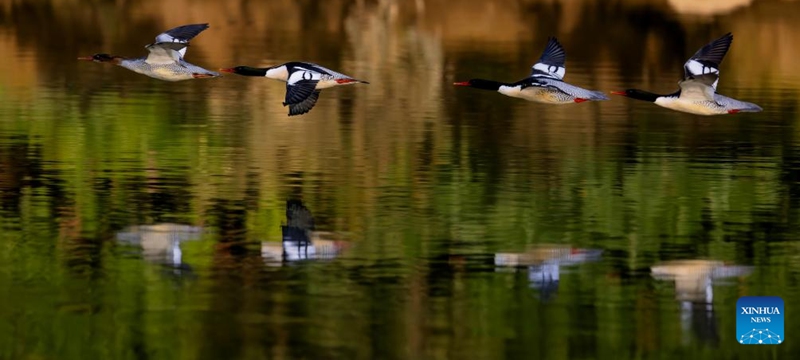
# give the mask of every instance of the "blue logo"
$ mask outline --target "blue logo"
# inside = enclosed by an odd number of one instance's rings
[[[737,342],[748,345],[774,345],[781,344],[785,340],[784,333],[784,302],[780,297],[774,296],[743,296],[738,299],[736,308],[737,310],[736,324]]]

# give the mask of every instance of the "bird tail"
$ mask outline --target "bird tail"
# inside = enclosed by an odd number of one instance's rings
[[[608,96],[603,93],[604,92],[598,91],[591,91],[591,95],[589,99],[592,100],[598,100],[596,101],[605,100],[609,100]]]
[[[755,104],[747,102],[743,102],[747,105],[742,108],[738,110],[741,112],[761,112],[763,109],[759,106]]]

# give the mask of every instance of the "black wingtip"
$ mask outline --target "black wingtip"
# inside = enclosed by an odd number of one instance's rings
[[[552,51],[558,51],[565,52],[563,46],[555,36],[549,36],[548,38],[548,42],[546,46],[546,52],[549,48]]]
[[[312,109],[301,109],[299,110],[295,108],[289,108],[289,112],[288,116],[295,116],[307,114],[312,111],[310,110]]]
[[[724,35],[710,42],[698,50],[692,57],[692,59],[710,62],[718,66],[722,61],[729,49],[733,39],[733,33],[729,32]]]
[[[206,29],[210,27],[209,23],[197,23],[195,24],[187,24],[174,27],[173,29],[186,28],[201,28]]]
[[[288,114],[289,117],[294,116],[302,115],[310,112],[311,108],[300,108],[295,106],[291,106],[289,111]]]
[[[718,43],[716,42],[725,43],[729,45],[732,43],[733,39],[733,35],[730,31],[719,38],[711,42],[711,44]]]
[[[209,23],[200,23],[198,24],[190,24],[178,26],[171,29],[165,31],[164,34],[167,34],[171,36],[188,42],[190,40],[198,35],[210,27]]]
[[[563,47],[555,36],[550,36],[543,52],[538,62],[550,65],[561,66],[563,67],[565,60],[566,55]]]

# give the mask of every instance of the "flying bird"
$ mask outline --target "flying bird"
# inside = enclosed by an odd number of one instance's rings
[[[190,40],[209,27],[209,24],[191,24],[181,26],[165,31],[157,36],[154,43],[144,46],[150,52],[147,56],[134,59],[101,53],[86,57],[79,57],[78,60],[92,61],[102,63],[109,63],[120,66],[141,74],[154,78],[167,81],[177,81],[201,78],[219,77],[220,74],[186,62],[184,58]]]
[[[558,104],[579,103],[587,101],[609,100],[602,92],[584,89],[570,84],[563,81],[566,71],[565,62],[566,54],[562,46],[555,37],[550,37],[541,57],[532,67],[530,75],[526,78],[513,83],[505,83],[492,80],[476,79],[453,83],[457,86],[466,86],[486,90],[492,90],[511,97],[521,98],[530,101],[551,104]]]
[[[316,104],[321,90],[337,86],[354,84],[358,83],[369,84],[365,81],[356,79],[313,63],[305,62],[289,62],[266,68],[259,68],[244,66],[220,69],[221,72],[232,73],[245,76],[258,76],[286,82],[286,94],[282,106],[289,106],[289,116],[301,115],[309,112]]]
[[[612,94],[625,96],[634,99],[652,102],[659,106],[682,112],[700,115],[734,114],[741,112],[759,112],[763,109],[755,104],[738,100],[721,95],[716,92],[720,74],[719,67],[731,44],[733,37],[732,33],[727,34],[711,42],[700,49],[689,59],[684,63],[684,79],[678,82],[680,89],[672,94],[662,95],[638,89],[629,89],[622,91],[611,91]]]

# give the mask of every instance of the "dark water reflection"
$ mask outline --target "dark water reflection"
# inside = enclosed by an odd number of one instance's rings
[[[724,336],[719,333],[718,325],[720,321],[714,308],[714,284],[730,278],[741,278],[751,274],[753,270],[752,266],[727,265],[719,261],[699,260],[679,260],[655,264],[650,270],[655,279],[674,282],[675,299],[680,303],[680,312],[682,336],[682,344],[689,345],[693,339],[716,346],[719,345]]]
[[[0,359],[325,358],[547,358],[781,358],[796,354],[800,319],[791,308],[799,299],[800,144],[797,127],[800,81],[795,65],[800,37],[800,3],[784,1],[679,1],[425,1],[223,2],[201,1],[81,2],[0,0],[0,64],[0,130]],[[452,81],[475,77],[513,80],[525,75],[550,34],[558,36],[567,49],[567,81],[588,88],[610,90],[638,87],[662,93],[674,90],[684,60],[700,46],[730,30],[735,42],[722,67],[721,93],[762,105],[764,113],[708,118],[681,114],[625,99],[563,107],[543,106],[470,89],[452,89]],[[212,27],[193,42],[187,60],[210,69],[240,64],[263,65],[298,59],[313,61],[372,82],[369,86],[327,90],[309,115],[289,119],[280,103],[285,89],[280,83],[241,77],[174,83],[159,82],[115,67],[76,62],[74,57],[102,51],[135,56],[163,29],[191,22],[210,22]],[[786,343],[774,348],[735,345],[735,303],[743,295],[780,295],[786,303]]]
[[[183,262],[183,253],[181,249],[181,243],[188,241],[199,240],[202,235],[203,229],[199,227],[179,224],[163,223],[151,225],[138,225],[127,228],[116,234],[117,243],[134,246],[140,249],[143,258],[154,263],[164,264],[178,269],[183,268],[188,268],[188,265]]]
[[[332,259],[349,247],[348,242],[325,238],[332,234],[316,231],[313,216],[308,208],[303,205],[301,200],[291,199],[286,203],[286,225],[281,226],[282,238],[280,242],[266,241],[261,243],[261,255],[267,264],[277,266],[290,263],[309,260]]]
[[[523,253],[495,253],[494,262],[499,271],[526,269],[531,288],[538,289],[541,300],[548,300],[557,292],[563,267],[568,267],[587,262],[599,261],[603,250],[595,249],[579,249],[549,244],[539,244]]]

